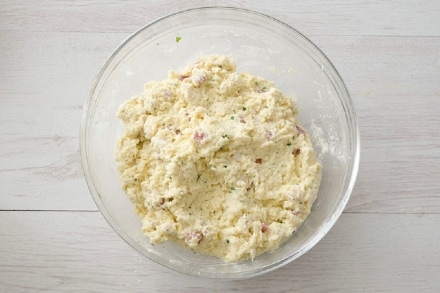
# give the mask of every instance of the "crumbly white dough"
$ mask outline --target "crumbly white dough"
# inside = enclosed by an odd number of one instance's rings
[[[228,262],[254,257],[262,252],[275,249],[293,234],[309,214],[320,184],[321,168],[307,134],[296,119],[297,111],[294,101],[275,88],[271,82],[247,73],[236,73],[234,62],[224,55],[203,56],[180,72],[170,71],[168,80],[147,82],[143,93],[124,102],[116,115],[124,122],[125,134],[117,143],[115,157],[125,191],[143,222],[142,229],[152,243],[160,243],[167,240],[175,241],[196,251],[216,256]]]

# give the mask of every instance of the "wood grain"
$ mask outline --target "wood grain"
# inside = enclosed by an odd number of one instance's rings
[[[338,37],[337,41],[332,37],[312,38],[331,59],[341,74],[350,91],[357,111],[360,128],[362,149],[360,169],[356,187],[346,212],[378,213],[440,213],[440,137],[440,53],[440,38],[422,37],[416,38],[394,37]]]
[[[440,36],[440,21],[438,17],[440,9],[437,1],[367,1],[363,0],[347,1],[325,1],[321,0],[305,1],[253,1],[249,0],[241,1],[216,1],[212,0],[204,1],[196,0],[178,1],[174,0],[154,1],[108,1],[104,4],[99,1],[61,1],[53,0],[41,2],[7,0],[1,2],[0,11],[3,16],[0,20],[0,29],[9,31],[94,32],[132,32],[152,21],[167,14],[191,8],[203,6],[230,6],[258,11],[277,18],[298,29],[307,35],[358,35],[415,36]]]
[[[0,292],[272,292],[436,292],[440,291],[440,228],[440,80],[440,1],[262,1],[166,0],[161,2],[132,0],[128,1],[19,1],[5,0],[0,5]],[[89,193],[82,173],[78,141],[82,107],[95,77],[106,59],[123,40],[140,27],[164,15],[192,7],[216,5],[248,8],[271,15],[298,29],[319,46],[335,65],[348,87],[357,110],[362,142],[359,176],[348,206],[336,225],[320,243],[300,259],[274,272],[250,280],[227,282],[199,279],[172,272],[145,259],[121,239],[102,218]]]
[[[440,108],[440,61],[440,38],[424,37],[368,37],[346,36],[342,37],[313,37],[313,41],[328,55],[340,72],[350,91],[358,113],[362,142],[362,152],[359,178],[348,207],[347,212],[376,213],[440,213],[440,183],[440,170],[437,166],[440,158],[440,118],[437,114]],[[0,181],[6,192],[0,204],[0,209],[52,210],[96,210],[84,181],[80,162],[78,138],[82,107],[95,76],[106,59],[127,34],[119,33],[104,33],[0,32],[0,38],[12,40],[1,47],[6,60],[0,64],[0,98],[4,104],[0,111],[0,161]],[[419,200],[414,205],[414,196]]]
[[[5,193],[0,202],[0,209],[23,209],[38,210],[42,209],[97,210],[90,197],[83,176],[79,151],[79,131],[82,109],[94,79],[100,68],[111,53],[127,34],[40,33],[18,32],[0,32],[0,39],[9,41],[2,43],[1,50],[2,62],[0,62],[0,99],[2,103],[0,110],[0,182]]]
[[[365,289],[369,292],[433,292],[440,290],[438,275],[440,268],[440,251],[437,244],[440,237],[440,229],[435,228],[440,220],[440,215],[393,215],[345,214],[325,238],[313,249],[297,260],[280,269],[254,279],[226,282],[196,278],[175,273],[148,260],[136,252],[114,233],[98,212],[0,212],[0,231],[2,238],[0,249],[0,288],[6,292],[34,292],[40,290],[47,292],[76,292],[84,290],[88,292],[183,292],[318,292],[357,292]]]

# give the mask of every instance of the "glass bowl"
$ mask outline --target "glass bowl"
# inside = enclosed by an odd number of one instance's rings
[[[321,51],[305,37],[293,28],[269,16],[243,9],[220,7],[210,7],[187,10],[164,17],[147,25],[132,35],[118,47],[105,64],[96,79],[84,107],[80,135],[81,156],[85,175],[90,191],[100,211],[117,233],[133,247],[148,258],[164,266],[186,274],[213,278],[236,279],[254,276],[276,269],[294,260],[309,250],[328,232],[342,212],[350,196],[357,174],[359,159],[359,133],[354,108],[345,85],[335,68]],[[321,186],[310,215],[294,235],[277,249],[260,255],[253,260],[228,263],[207,255],[197,254],[174,243],[166,242],[160,245],[151,245],[148,238],[141,233],[141,222],[121,188],[121,184],[114,159],[115,141],[123,132],[123,125],[115,115],[120,104],[125,100],[142,92],[144,83],[150,80],[164,80],[170,69],[181,69],[200,54],[222,54],[231,56],[236,62],[238,72],[247,72],[274,81],[276,87],[287,95],[295,98],[299,109],[299,119],[310,136],[323,167]]]

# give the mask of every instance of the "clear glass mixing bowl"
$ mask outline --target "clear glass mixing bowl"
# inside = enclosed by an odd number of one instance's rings
[[[85,175],[90,191],[100,211],[117,233],[133,247],[148,258],[162,265],[187,274],[214,278],[233,279],[255,276],[278,268],[297,258],[313,247],[330,229],[343,211],[354,185],[359,163],[359,135],[354,108],[344,83],[334,67],[321,51],[305,37],[294,29],[283,23],[266,15],[241,9],[213,7],[188,10],[167,16],[145,26],[122,43],[106,62],[96,79],[84,108],[81,127],[80,140],[82,161]],[[323,167],[322,181],[319,193],[310,215],[296,233],[278,249],[263,254],[251,260],[227,264],[213,257],[197,254],[176,244],[167,242],[162,245],[151,245],[148,238],[141,233],[141,221],[134,212],[131,204],[122,190],[114,159],[115,140],[122,135],[122,124],[115,115],[120,104],[125,100],[142,92],[144,83],[150,80],[165,80],[169,69],[182,69],[188,61],[195,60],[199,54],[223,54],[232,56],[236,61],[238,73],[245,71],[274,81],[276,86],[286,94],[295,98],[300,109],[299,119],[309,133]]]

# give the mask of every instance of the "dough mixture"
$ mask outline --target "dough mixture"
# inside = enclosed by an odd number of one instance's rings
[[[142,230],[154,245],[170,239],[198,252],[213,255],[228,262],[251,258],[265,251],[275,249],[293,234],[309,214],[318,191],[321,175],[321,166],[317,159],[308,135],[297,120],[297,109],[294,101],[275,88],[272,82],[246,73],[237,73],[232,58],[220,55],[203,56],[180,72],[170,71],[167,80],[147,82],[143,93],[128,100],[120,106],[117,114],[124,124],[124,136],[117,141],[115,157],[125,191],[143,222]]]

